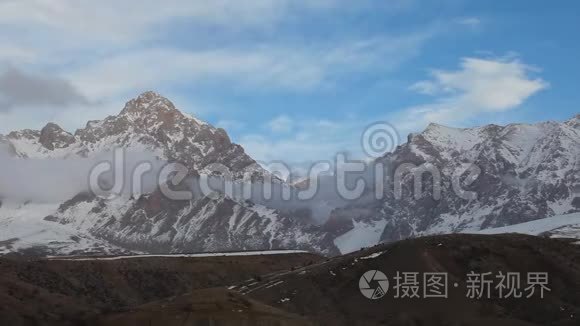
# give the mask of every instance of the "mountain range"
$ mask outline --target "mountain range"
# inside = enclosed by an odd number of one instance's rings
[[[354,204],[334,212],[330,222],[337,233],[339,246],[343,251],[354,248],[371,233],[376,235],[376,241],[390,242],[421,235],[460,232],[471,232],[521,223],[552,216],[569,214],[580,211],[580,114],[564,122],[544,122],[536,124],[511,124],[506,126],[490,125],[466,129],[452,128],[432,123],[421,133],[409,135],[407,142],[378,160],[391,174],[387,176],[387,190],[384,197],[371,203]],[[403,195],[399,196],[394,192],[397,168],[406,165],[410,166],[409,173],[397,180]],[[475,194],[474,198],[465,199],[454,187],[454,176],[464,190]],[[470,173],[460,173],[470,167],[476,167],[477,177],[469,183],[464,180]],[[435,184],[439,186],[440,198],[436,199],[433,174],[429,170],[439,172],[440,181]],[[419,194],[414,193],[416,174],[423,186]]]
[[[26,251],[46,255],[147,252],[162,253],[280,249],[302,249],[329,255],[350,252],[366,246],[429,234],[467,232],[516,224],[553,216],[580,212],[580,114],[566,121],[531,124],[491,125],[467,129],[460,129],[431,124],[423,132],[409,135],[407,142],[373,162],[384,165],[387,176],[384,197],[369,200],[371,189],[359,200],[348,201],[334,208],[322,224],[306,214],[272,205],[233,198],[223,195],[199,196],[188,201],[177,201],[166,198],[159,189],[137,196],[120,196],[114,199],[104,199],[84,191],[58,203],[40,203],[32,201],[17,201],[0,192],[0,252],[9,253]],[[169,100],[154,92],[147,92],[128,102],[119,114],[99,121],[89,121],[84,127],[71,134],[52,122],[40,130],[14,131],[0,138],[11,160],[89,160],[117,148],[150,153],[163,162],[179,162],[188,168],[190,178],[211,172],[210,166],[216,162],[227,167],[235,179],[241,179],[248,171],[261,180],[272,175],[252,159],[240,145],[232,143],[226,131],[183,113]],[[456,192],[454,176],[467,167],[476,167],[480,171],[473,180],[458,179],[464,189],[476,194],[476,198],[465,198]],[[424,188],[414,194],[415,174],[426,166],[439,171],[440,180],[429,173],[418,173]],[[411,168],[400,181],[395,174],[402,164]],[[440,199],[434,192],[436,181],[441,190]],[[283,186],[294,187],[281,180],[276,181]],[[402,198],[395,190],[399,182]]]

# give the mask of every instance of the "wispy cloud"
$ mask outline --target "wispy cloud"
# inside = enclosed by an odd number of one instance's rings
[[[61,41],[73,43],[84,40],[83,45],[91,42],[114,43],[133,43],[159,36],[161,26],[172,21],[187,20],[232,29],[240,29],[254,27],[261,28],[285,17],[290,11],[309,10],[324,10],[336,6],[338,2],[333,0],[313,1],[299,0],[295,1],[285,0],[272,1],[268,0],[249,0],[245,1],[227,0],[201,1],[177,0],[160,1],[144,0],[139,2],[106,0],[101,1],[79,0],[43,0],[15,1],[0,1],[0,22],[10,25],[13,30],[24,29],[44,29],[50,35],[61,37]]]
[[[510,57],[506,58],[487,59],[477,58],[463,58],[460,62],[458,71],[435,70],[431,72],[431,79],[418,82],[411,86],[411,90],[435,97],[432,103],[409,108],[398,114],[396,119],[400,120],[406,130],[412,130],[420,128],[429,122],[458,125],[481,114],[493,112],[501,112],[516,108],[533,95],[549,86],[548,82],[532,75],[537,69],[522,62],[517,58]]]
[[[0,64],[7,64],[11,63],[16,64],[28,64],[34,62],[38,60],[37,55],[35,51],[14,45],[2,44],[0,47]]]
[[[406,108],[372,118],[352,117],[336,121],[322,120],[318,121],[312,120],[297,121],[293,119],[294,132],[274,139],[265,135],[253,133],[241,138],[241,142],[251,155],[266,162],[280,159],[290,162],[314,161],[318,159],[329,159],[338,152],[349,151],[356,159],[364,156],[361,147],[361,136],[368,125],[379,120],[387,121],[396,127],[402,139],[406,133],[421,131],[428,123],[433,122],[454,126],[461,126],[466,123],[488,123],[480,119],[487,114],[515,109],[536,93],[550,86],[544,79],[532,76],[538,69],[524,63],[515,56],[505,58],[484,59],[480,58],[461,58],[458,70],[434,70],[430,72],[430,79],[417,82],[410,87],[411,90],[434,98],[430,103]]]
[[[471,27],[476,27],[481,25],[482,24],[482,20],[480,18],[476,17],[464,17],[456,20],[459,24]]]
[[[262,162],[270,162],[281,160],[294,166],[299,166],[309,162],[321,160],[331,160],[338,152],[350,152],[353,157],[360,158],[363,151],[360,145],[361,137],[368,122],[364,119],[352,117],[351,119],[337,121],[306,119],[290,119],[293,128],[291,133],[273,133],[279,137],[272,137],[270,133],[260,133],[256,131],[251,132],[241,137],[239,142],[251,156]],[[270,128],[271,121],[265,125]]]
[[[241,128],[245,127],[246,124],[244,122],[236,120],[230,120],[226,119],[224,120],[220,120],[216,123],[216,127],[225,129],[226,130],[231,132]]]
[[[149,89],[161,84],[171,84],[219,82],[225,82],[242,89],[305,91],[310,91],[333,86],[336,80],[348,73],[362,72],[379,68],[384,71],[394,68],[415,55],[425,41],[431,36],[427,33],[417,33],[409,35],[377,38],[368,40],[346,40],[342,43],[319,44],[314,46],[300,44],[294,45],[260,45],[242,48],[225,48],[191,51],[168,48],[153,48],[126,52],[113,56],[108,56],[84,67],[73,70],[67,75],[81,89],[91,96],[97,98],[125,95],[139,89]]]
[[[289,117],[286,115],[282,115],[273,119],[267,123],[268,128],[273,132],[276,133],[286,133],[292,131],[292,130],[294,126],[294,120]]]
[[[367,1],[345,4],[335,0],[310,1],[306,0],[250,0],[241,2],[233,0],[199,1],[171,0],[164,2],[145,0],[138,3],[107,0],[102,1],[44,0],[18,1],[0,1],[0,38],[11,41],[0,46],[0,69],[11,66],[21,70],[26,64],[26,70],[53,80],[69,81],[71,86],[90,101],[103,106],[99,113],[114,113],[111,107],[145,90],[154,89],[173,96],[176,89],[191,89],[201,85],[250,93],[289,92],[309,92],[331,89],[353,74],[393,69],[416,55],[424,43],[434,35],[429,31],[392,35],[376,35],[365,37],[354,35],[313,42],[300,38],[281,40],[270,37],[264,40],[244,39],[249,35],[275,35],[286,23],[294,24],[304,15],[344,12],[354,9],[369,10]],[[82,104],[75,110],[55,105],[43,107],[42,115],[32,117],[18,112],[3,113],[1,131],[13,126],[3,125],[8,121],[19,121],[18,126],[37,119],[63,119],[64,127],[73,128],[82,125],[88,117],[95,118]],[[186,25],[190,36],[210,30],[231,43],[200,41],[190,46],[174,39],[176,31],[182,30]],[[409,0],[396,0],[388,5],[372,6],[373,10],[398,11],[409,6]]]

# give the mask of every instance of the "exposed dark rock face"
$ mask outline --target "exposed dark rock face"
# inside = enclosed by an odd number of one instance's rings
[[[171,101],[153,92],[145,92],[138,97],[126,103],[124,108],[118,116],[111,116],[101,121],[90,121],[84,129],[80,129],[75,132],[75,137],[84,144],[83,148],[99,147],[102,142],[103,138],[114,138],[114,146],[131,147],[140,144],[151,150],[159,152],[166,160],[184,164],[193,171],[200,172],[211,163],[219,163],[224,165],[238,176],[242,176],[245,168],[256,170],[259,174],[265,172],[246,154],[241,146],[232,143],[224,130],[210,125],[180,112]]]
[[[389,242],[420,235],[466,231],[516,224],[550,216],[578,212],[578,186],[580,182],[580,124],[577,116],[563,123],[547,122],[534,125],[514,124],[505,127],[493,125],[470,129],[458,129],[432,124],[422,133],[409,135],[409,141],[377,161],[385,165],[388,177],[385,198],[372,203],[354,204],[333,213],[332,223],[341,216],[369,225],[384,225],[381,240]],[[410,164],[411,172],[403,173],[399,183],[402,196],[397,196],[395,184],[396,170],[406,164]],[[468,173],[461,173],[469,166],[476,166],[482,171],[473,182],[465,182]],[[440,172],[441,198],[436,198],[433,185],[437,176],[430,168]],[[465,197],[462,192],[454,190],[454,175],[461,189],[475,193],[476,197]],[[423,189],[414,189],[414,180],[419,180]]]
[[[242,177],[244,172],[254,172],[259,175],[266,173],[254,160],[247,155],[242,147],[231,142],[226,132],[179,111],[171,101],[153,92],[146,92],[127,103],[119,115],[106,117],[104,120],[88,122],[85,128],[77,130],[74,136],[51,122],[40,131],[32,130],[24,130],[11,133],[1,141],[11,144],[14,148],[16,156],[27,158],[36,158],[52,157],[61,158],[77,156],[84,157],[98,155],[115,147],[144,150],[155,152],[164,160],[181,163],[187,166],[192,174],[199,173],[212,163],[218,163],[227,167],[237,177]]]
[[[331,236],[316,226],[308,224],[307,220],[290,217],[262,206],[239,203],[223,196],[216,198],[203,197],[187,201],[176,201],[167,199],[164,195],[157,191],[151,194],[128,200],[122,199],[110,201],[84,195],[80,195],[62,205],[57,213],[46,218],[51,221],[76,226],[80,229],[86,227],[88,232],[115,245],[140,252],[161,253],[179,253],[248,250],[283,249],[304,249],[331,255],[340,253],[333,244]]]
[[[51,150],[68,147],[75,142],[75,137],[71,134],[65,131],[59,126],[53,123],[49,123],[42,129],[40,133],[39,142],[47,149]]]
[[[56,213],[46,216],[44,220],[74,227],[79,231],[131,250],[154,252],[188,252],[285,248],[301,248],[328,254],[338,254],[329,235],[313,225],[308,218],[286,216],[272,209],[249,203],[237,202],[223,196],[214,199],[203,197],[188,201],[170,201],[158,191],[152,194],[138,198],[120,198],[110,201],[102,200],[86,194],[81,194],[62,204]],[[11,133],[5,141],[14,148],[14,155],[23,158],[44,158],[91,157],[118,147],[136,151],[150,151],[163,161],[180,163],[188,167],[190,177],[212,172],[207,167],[216,163],[229,169],[235,180],[250,174],[254,180],[263,180],[272,176],[245,153],[242,147],[232,142],[226,132],[179,111],[171,101],[153,92],[146,92],[127,103],[119,115],[108,117],[100,121],[89,121],[85,128],[77,130],[73,136],[54,124],[49,124],[41,131],[28,130]]]

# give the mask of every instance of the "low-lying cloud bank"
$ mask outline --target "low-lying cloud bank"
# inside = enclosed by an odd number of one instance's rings
[[[0,199],[19,202],[58,203],[70,199],[76,195],[90,190],[89,183],[91,172],[99,163],[106,162],[113,163],[113,153],[106,153],[90,158],[44,159],[23,159],[12,156],[7,148],[0,146]],[[153,153],[146,153],[128,152],[125,156],[124,166],[126,171],[132,171],[143,162],[151,162],[153,167],[152,172],[158,171],[164,163],[156,158]],[[153,191],[156,177],[152,173],[144,178],[143,185],[144,192]],[[101,183],[110,185],[113,175],[109,173],[102,176]],[[126,185],[130,184],[130,173],[124,176]],[[126,187],[126,191],[130,191],[130,187]]]
[[[150,193],[167,184],[168,177],[173,178],[176,174],[167,171],[168,163],[156,157],[154,153],[136,152],[125,152],[123,161],[115,157],[115,152],[104,153],[90,158],[42,159],[24,159],[15,157],[8,149],[0,144],[0,202],[28,203],[62,203],[81,193],[96,193],[95,189],[103,190],[104,198],[110,188],[114,194],[127,197]],[[193,199],[216,194],[223,194],[237,201],[260,204],[290,215],[307,217],[318,223],[324,223],[334,209],[346,205],[348,201],[338,193],[336,177],[329,175],[320,176],[315,186],[305,189],[293,187],[284,182],[263,180],[250,182],[232,181],[219,176],[192,177],[189,173],[189,177],[180,181],[180,189],[190,193]],[[354,188],[355,179],[347,181],[349,188]],[[169,198],[173,200],[184,200],[181,198]],[[107,172],[107,166],[113,169]],[[121,188],[114,190],[121,183]],[[98,181],[95,187],[95,176]]]

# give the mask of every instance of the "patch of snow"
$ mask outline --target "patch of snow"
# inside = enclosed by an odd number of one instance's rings
[[[486,234],[518,233],[522,234],[537,235],[544,233],[557,230],[569,226],[576,226],[580,227],[580,213],[572,213],[574,214],[569,214],[550,217],[532,221],[499,228],[486,229],[479,231],[469,233]],[[575,234],[579,237],[580,237],[580,234]]]
[[[278,281],[274,283],[267,286],[265,287],[267,288],[271,288],[279,285],[284,283],[284,281]]]
[[[362,248],[373,246],[379,243],[382,234],[388,221],[384,220],[374,221],[369,224],[353,220],[354,228],[348,232],[338,237],[334,241],[334,243],[338,248],[342,254],[345,254],[356,251]]]
[[[387,251],[383,251],[375,253],[374,253],[370,255],[364,257],[360,257],[359,259],[366,260],[370,259],[374,259],[380,256],[386,252]]]
[[[187,113],[183,112],[182,111],[183,116],[184,116],[189,119],[194,121],[198,124],[201,125],[208,125],[208,123],[197,118]]]
[[[297,250],[271,250],[269,251],[251,251],[233,252],[211,253],[188,254],[158,255],[135,255],[127,256],[105,257],[74,257],[70,258],[56,257],[48,257],[48,259],[55,260],[91,261],[108,261],[132,259],[149,258],[196,258],[219,257],[230,257],[249,256],[272,255],[294,254],[301,253],[308,253],[307,251]]]
[[[76,251],[84,252],[82,251],[90,252],[93,248],[98,247],[102,248],[106,252],[112,252],[121,249],[97,239],[71,226],[43,220],[44,218],[56,212],[60,204],[46,204],[24,203],[4,202],[0,210],[0,242],[6,243],[0,246],[0,254],[5,254],[16,251],[37,247],[48,249],[60,255],[66,255]]]

